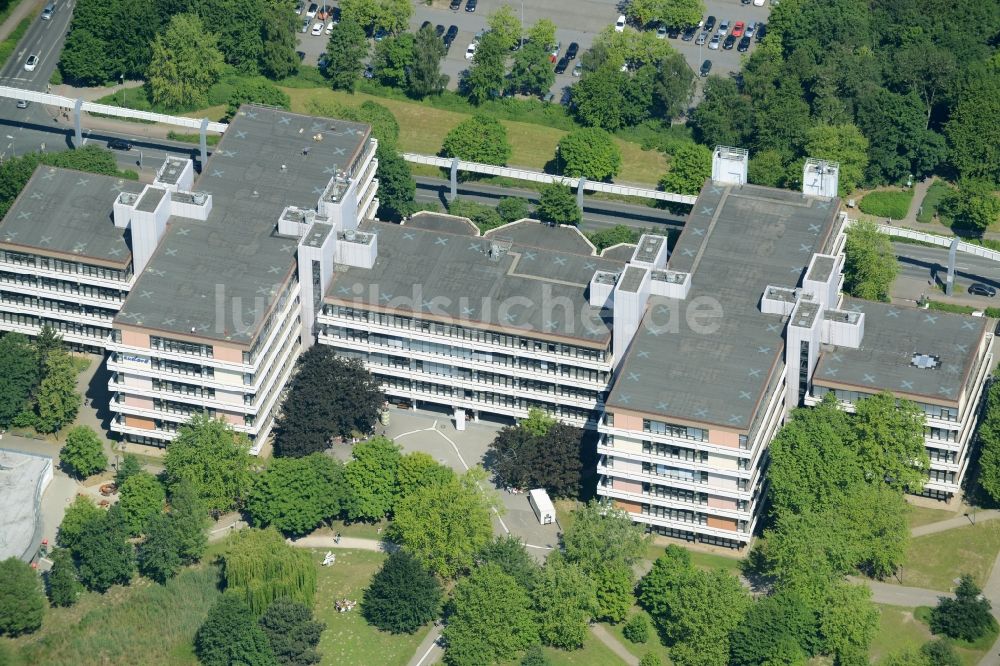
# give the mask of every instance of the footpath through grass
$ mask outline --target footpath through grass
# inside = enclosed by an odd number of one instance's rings
[[[604,627],[624,645],[629,652],[640,659],[650,652],[656,654],[664,664],[670,663],[668,649],[661,641],[651,617],[643,610],[637,607],[633,607],[625,621],[615,625],[604,623]],[[635,614],[643,614],[649,623],[649,639],[644,643],[634,643],[625,638],[623,631],[628,620]]]
[[[979,587],[984,585],[1000,549],[1000,521],[984,521],[974,525],[969,525],[926,536],[911,539],[902,572],[903,585],[949,592],[955,585],[954,580],[963,574],[970,574]]]
[[[316,105],[333,103],[355,107],[368,100],[384,105],[394,114],[400,126],[399,146],[402,151],[434,155],[440,151],[445,137],[450,130],[472,114],[464,112],[437,108],[414,101],[381,97],[361,92],[351,93],[323,88],[281,88],[291,98],[292,111],[311,114]],[[506,128],[513,149],[509,165],[540,170],[555,159],[555,148],[560,139],[567,131],[531,123],[508,120],[500,120]],[[637,144],[624,141],[616,137],[615,140],[622,152],[622,169],[616,181],[653,186],[667,169],[667,160],[661,152],[652,150],[645,151]]]

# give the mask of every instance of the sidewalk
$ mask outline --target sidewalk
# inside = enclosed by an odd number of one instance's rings
[[[966,514],[957,516],[949,519],[916,527],[911,530],[911,537],[918,537],[945,531],[974,524],[971,515]],[[980,510],[975,512],[975,525],[982,521],[988,521],[1000,518],[1000,510],[991,509],[989,510]]]
[[[982,590],[983,595],[992,602],[992,612],[995,618],[1000,619],[1000,554],[998,554],[988,579]],[[1000,636],[980,661],[978,666],[1000,666]]]
[[[4,22],[0,26],[0,40],[5,40],[14,30],[21,21],[35,11],[40,11],[48,0],[21,0]]]
[[[398,549],[398,546],[389,542],[380,540],[345,536],[340,538],[339,542],[332,536],[316,536],[308,535],[297,539],[287,541],[292,545],[303,548],[332,548],[362,550],[378,552],[392,552]]]
[[[629,666],[638,666],[640,660],[630,653],[613,635],[609,633],[605,627],[599,624],[591,624],[590,629],[591,633],[606,646],[616,654],[623,662]]]
[[[438,641],[441,636],[441,625],[435,625],[419,645],[410,661],[408,662],[408,666],[428,666],[432,664],[440,662],[443,655],[443,650]]]

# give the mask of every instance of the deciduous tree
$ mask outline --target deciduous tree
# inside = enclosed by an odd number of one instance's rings
[[[605,130],[598,128],[586,128],[567,133],[558,143],[560,158],[564,166],[562,173],[571,176],[583,176],[589,179],[602,181],[609,180],[617,174],[621,166],[621,154],[611,135]]]
[[[711,178],[712,153],[707,147],[695,144],[689,144],[681,147],[671,156],[670,169],[659,181],[659,187],[664,191],[683,194],[698,194],[707,179]]]
[[[373,67],[375,75],[383,85],[393,87],[402,88],[406,86],[409,67],[414,58],[414,48],[415,42],[413,33],[402,33],[376,42],[373,59]]]
[[[917,492],[921,491],[931,464],[924,443],[924,413],[913,401],[899,400],[889,392],[880,392],[856,403],[854,416],[851,420],[853,435],[852,447],[856,450],[862,468],[869,482],[883,482],[895,489]]]
[[[348,518],[352,520],[379,520],[394,509],[394,503],[399,496],[398,485],[398,468],[401,457],[400,447],[384,437],[378,437],[356,444],[352,451],[352,460],[345,466],[345,479],[351,490],[351,500],[347,508]]]
[[[227,592],[220,597],[209,611],[207,617],[198,630],[194,640],[195,652],[201,664],[208,666],[233,666],[240,664],[259,666],[276,666],[277,662],[268,642],[266,633],[259,625],[252,610],[239,595]]]
[[[582,471],[581,444],[583,433],[580,429],[550,420],[541,432],[534,433],[528,420],[516,426],[508,426],[500,431],[487,450],[487,456],[491,468],[499,484],[519,488],[544,488],[557,497],[575,496],[579,492]]]
[[[839,163],[838,194],[842,197],[848,196],[862,181],[868,164],[869,142],[854,124],[835,125],[821,124],[807,130],[805,150],[807,156]]]
[[[196,485],[188,480],[182,480],[170,488],[170,515],[177,538],[178,553],[183,563],[190,564],[200,560],[207,546],[207,537],[206,530],[209,522],[206,505],[199,495]]]
[[[312,610],[304,604],[279,598],[269,606],[259,621],[278,664],[285,666],[306,666],[320,662],[322,656],[316,649],[326,624],[314,620]]]
[[[248,528],[234,534],[229,540],[223,556],[223,571],[227,588],[239,596],[255,615],[260,616],[271,603],[278,599],[284,598],[312,606],[316,590],[317,568],[308,552],[289,545],[275,529],[260,530]]]
[[[506,129],[496,118],[481,114],[476,114],[454,127],[446,136],[443,143],[442,154],[447,157],[458,157],[463,160],[503,166],[510,157],[512,149],[508,141]]]
[[[369,47],[363,25],[351,17],[345,6],[340,22],[331,31],[326,51],[327,57],[326,73],[334,89],[352,90],[363,67],[363,61],[367,57]]]
[[[103,519],[107,512],[98,507],[91,498],[81,494],[76,496],[72,504],[67,507],[57,533],[56,541],[59,546],[74,551],[81,540],[85,526],[92,521]]]
[[[870,645],[878,630],[879,612],[871,602],[871,590],[865,585],[851,585],[839,580],[829,590],[822,604],[818,605],[820,633],[822,638],[820,650],[824,653],[837,656],[837,663],[866,663]]]
[[[503,197],[497,202],[496,211],[504,223],[509,223],[531,216],[531,211],[530,204],[527,199],[520,197]]]
[[[467,577],[460,580],[455,587],[448,622],[442,634],[446,645],[445,662],[454,666],[505,662],[513,658],[519,652],[538,642],[538,632],[528,593],[510,576],[504,573],[495,564],[478,567]]]
[[[985,179],[994,183],[1000,183],[1000,128],[997,123],[1000,118],[1000,65],[994,59],[980,69],[972,71],[967,84],[959,90],[957,103],[953,109],[945,129],[951,149],[951,160],[961,177],[971,179]]]
[[[45,433],[54,433],[74,420],[81,404],[81,397],[76,388],[76,371],[72,358],[69,353],[60,349],[49,354],[46,360],[44,376],[37,390],[37,417],[35,425],[36,430]]]
[[[438,616],[442,605],[442,587],[429,569],[408,552],[401,550],[391,554],[365,590],[361,605],[361,612],[368,622],[382,630],[395,634],[406,633],[411,634]]]
[[[50,554],[49,558],[52,562],[52,566],[46,575],[46,590],[51,606],[68,607],[76,603],[83,589],[78,579],[76,568],[71,552],[64,548],[57,548]]]
[[[550,90],[555,81],[555,75],[550,58],[551,45],[531,40],[527,42],[514,54],[512,67],[509,75],[510,89],[519,93],[543,96]]]
[[[476,563],[480,566],[491,564],[497,565],[502,571],[515,579],[524,589],[531,590],[540,571],[540,565],[527,551],[523,543],[519,538],[509,535],[495,537],[492,541],[485,544],[475,556]]]
[[[582,212],[577,205],[575,196],[568,186],[556,183],[552,183],[542,187],[539,198],[539,202],[536,212],[539,218],[543,221],[559,224],[567,224],[578,225],[582,219]]]
[[[115,484],[119,489],[128,478],[142,471],[143,467],[139,459],[135,454],[129,453],[125,453],[116,467]]]
[[[137,558],[140,573],[162,584],[174,576],[183,564],[179,552],[179,537],[173,520],[170,515],[161,513],[154,516],[147,522],[145,539],[138,549]]]
[[[346,482],[342,463],[322,453],[315,453],[303,458],[275,458],[264,472],[255,477],[252,489],[247,498],[246,509],[255,525],[265,527],[272,525],[285,534],[296,535],[308,533],[324,522],[342,513],[350,502],[350,488]]]
[[[505,88],[506,61],[510,49],[505,46],[503,37],[492,31],[488,31],[480,40],[472,60],[472,65],[465,73],[460,86],[472,104],[478,105],[488,100],[500,97],[504,94]]]
[[[129,541],[126,527],[118,518],[105,513],[101,518],[88,521],[83,526],[78,540],[74,546],[74,554],[77,560],[80,582],[90,590],[104,593],[114,584],[128,584],[136,567],[134,548]]]
[[[218,35],[207,30],[201,19],[195,14],[178,14],[172,17],[164,32],[156,37],[152,45],[152,56],[147,73],[147,78],[154,103],[170,109],[197,108],[206,105],[208,89],[221,77],[224,65],[224,59],[218,47]]]
[[[380,386],[359,360],[340,357],[327,345],[314,345],[298,359],[296,373],[276,426],[275,455],[287,457],[302,457],[327,448],[334,437],[362,436],[370,432],[377,420],[385,399]]]
[[[489,31],[497,37],[501,45],[508,51],[513,50],[519,42],[522,36],[520,20],[510,5],[502,5],[499,9],[490,14],[487,20]]]
[[[427,486],[402,499],[396,508],[389,534],[437,574],[445,578],[454,577],[473,566],[475,555],[492,537],[492,514],[501,506],[493,493],[482,489],[478,484],[486,477],[481,468],[474,468],[462,476],[443,484]]]
[[[0,427],[4,428],[9,427],[14,418],[21,412],[38,383],[40,375],[37,352],[25,335],[14,332],[9,332],[0,337]]]
[[[378,191],[379,205],[378,211],[380,219],[392,221],[398,221],[407,216],[413,211],[414,205],[416,185],[410,166],[397,151],[394,144],[380,143],[377,149],[378,166],[376,175],[379,181]]]
[[[403,31],[407,28],[412,11],[412,4],[407,0],[341,0],[342,22],[347,19],[358,22],[370,35],[381,30],[393,34]]]
[[[620,244],[633,244],[638,242],[639,238],[639,233],[634,229],[626,225],[619,224],[610,228],[588,234],[588,238],[599,252],[609,247]]]
[[[119,491],[119,500],[118,505],[122,520],[130,536],[137,536],[143,533],[149,520],[163,512],[165,500],[165,490],[157,478],[147,472],[140,472],[128,478]]]
[[[994,185],[985,180],[966,179],[959,182],[959,187],[950,191],[942,203],[941,208],[945,214],[951,218],[955,228],[975,236],[982,236],[989,226],[1000,220],[1000,200],[994,192]]]
[[[416,451],[400,456],[396,472],[397,474],[396,497],[394,501],[397,502],[424,487],[446,484],[455,478],[455,473],[451,468],[437,462],[431,455],[420,451]]]
[[[196,489],[207,510],[217,512],[222,512],[241,505],[251,486],[252,478],[249,450],[250,444],[245,435],[236,432],[220,419],[213,419],[203,414],[198,414],[180,428],[177,436],[168,448],[164,461],[166,484],[171,490],[184,480],[190,482]]]
[[[560,649],[571,650],[581,648],[587,635],[589,622],[597,610],[597,601],[593,582],[574,565],[566,563],[564,559],[553,554],[542,569],[532,590],[532,595],[538,620],[538,632],[543,643]]]
[[[448,76],[441,73],[440,63],[446,52],[445,46],[432,27],[428,25],[420,29],[416,35],[413,48],[413,56],[407,80],[407,91],[412,97],[420,98],[443,91],[448,81]]]
[[[106,469],[108,462],[100,439],[90,427],[81,425],[74,428],[67,433],[66,441],[59,454],[62,467],[69,473],[79,479],[83,479]]]
[[[627,16],[641,26],[656,22],[666,26],[676,26],[680,27],[696,25],[704,14],[706,5],[700,0],[633,0],[628,4]]]
[[[945,635],[951,638],[974,642],[997,625],[990,612],[991,602],[983,596],[980,589],[973,581],[971,576],[964,574],[956,588],[954,598],[940,597],[938,604],[931,612],[930,624],[932,632]]]
[[[860,220],[848,230],[845,248],[846,259],[844,268],[845,278],[845,290],[853,296],[873,301],[888,301],[890,289],[898,272],[898,264],[888,236],[879,232],[876,223],[865,220]]]
[[[0,635],[14,636],[35,631],[41,626],[45,607],[45,600],[39,576],[31,566],[15,557],[0,561]]]

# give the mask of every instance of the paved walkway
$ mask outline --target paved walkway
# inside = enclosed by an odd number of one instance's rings
[[[918,537],[945,531],[974,524],[971,515],[965,514],[956,516],[952,518],[916,527],[911,530],[911,537]],[[975,512],[975,523],[993,520],[1000,518],[1000,510],[992,509],[990,510],[979,510]],[[1000,599],[1000,595],[996,598]]]
[[[993,566],[990,576],[983,588],[982,592],[992,603],[992,612],[995,618],[1000,622],[1000,554],[998,554]],[[978,666],[1000,666],[1000,635],[980,661]]]
[[[940,596],[952,596],[950,592],[945,592],[881,582],[854,576],[847,576],[848,580],[853,583],[867,585],[872,591],[873,601],[877,603],[908,607],[925,606],[936,606]]]
[[[320,549],[329,548],[364,550],[379,552],[391,552],[398,549],[398,545],[376,539],[342,536],[338,542],[335,537],[327,535],[322,536],[308,535],[297,539],[291,539],[287,541],[295,547]]]
[[[640,660],[628,651],[615,636],[614,636],[602,625],[598,624],[594,624],[589,627],[593,635],[615,653],[623,662],[629,666],[638,666]]]
[[[414,655],[408,663],[408,666],[427,666],[441,661],[444,651],[439,642],[441,635],[442,628],[439,624],[435,624],[430,631],[417,648]]]

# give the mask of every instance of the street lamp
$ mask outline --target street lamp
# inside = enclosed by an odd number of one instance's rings
[[[7,147],[12,153],[12,157],[16,158],[16,153],[14,148],[13,147],[13,141],[14,137],[13,136],[8,134],[6,138],[10,141]]]
[[[520,45],[523,49],[524,39],[524,2],[525,1],[521,0],[521,11],[520,15],[521,31],[520,29],[521,34]]]
[[[123,72],[120,76],[120,80],[122,88],[121,89],[122,94],[121,105],[123,108],[125,105],[125,93],[124,78],[124,74]]]

